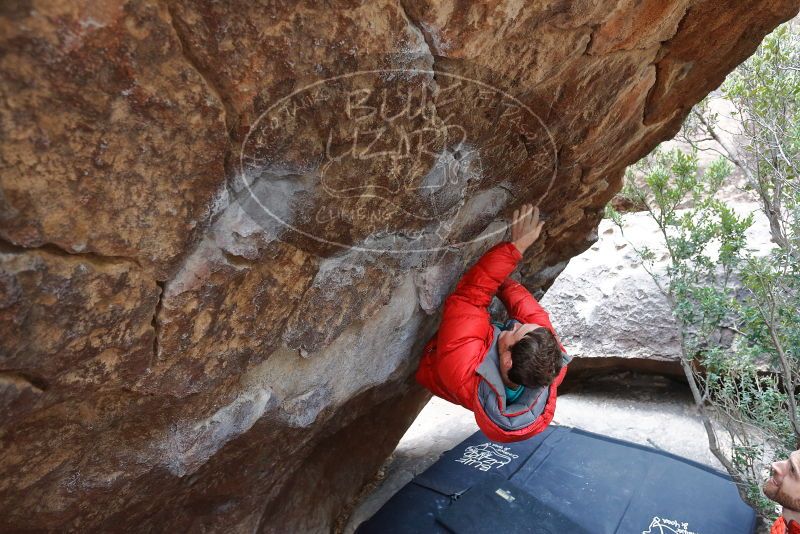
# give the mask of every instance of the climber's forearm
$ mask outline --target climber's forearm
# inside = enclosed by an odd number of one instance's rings
[[[455,289],[448,299],[462,300],[480,308],[487,308],[499,287],[515,268],[522,256],[517,248],[511,242],[503,242],[491,248],[462,276]]]
[[[520,241],[512,241],[512,243],[523,256],[527,250],[530,246],[531,245]]]
[[[534,323],[552,329],[552,327],[548,312],[544,309],[528,290],[521,284],[509,278],[503,282],[498,291],[498,296],[505,306],[509,316],[524,323]]]

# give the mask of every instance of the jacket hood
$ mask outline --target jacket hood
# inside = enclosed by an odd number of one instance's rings
[[[491,346],[482,362],[475,371],[482,377],[478,386],[478,400],[488,418],[503,430],[511,431],[522,429],[534,423],[543,412],[550,394],[550,386],[544,386],[536,388],[526,387],[521,396],[511,406],[507,405],[504,383],[500,372],[499,349],[498,342],[501,329],[494,325],[493,340]],[[562,352],[563,363],[566,365],[571,359],[567,354]],[[510,320],[505,325],[510,326],[519,321]]]

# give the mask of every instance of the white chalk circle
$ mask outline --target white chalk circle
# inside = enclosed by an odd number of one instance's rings
[[[506,228],[481,233],[510,200],[507,191],[524,176],[528,183],[538,184],[541,199],[551,190],[557,171],[557,149],[552,136],[539,116],[518,99],[486,83],[451,73],[420,69],[380,69],[348,73],[310,83],[273,103],[254,121],[242,144],[235,194],[245,212],[269,232],[279,237],[287,229],[326,244],[369,252],[428,252],[491,237]],[[492,199],[480,204],[470,201],[477,197]],[[486,195],[495,189],[504,195]],[[517,199],[537,203],[536,198]]]

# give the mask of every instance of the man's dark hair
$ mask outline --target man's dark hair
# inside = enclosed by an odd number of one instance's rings
[[[562,354],[555,338],[550,330],[543,328],[537,328],[529,332],[510,348],[512,361],[512,366],[508,372],[508,377],[512,382],[529,387],[547,386],[551,383],[562,367]]]

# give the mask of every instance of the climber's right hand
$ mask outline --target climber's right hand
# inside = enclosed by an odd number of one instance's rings
[[[539,238],[544,221],[540,221],[540,212],[538,206],[534,207],[530,204],[523,204],[522,208],[514,210],[511,229],[511,234],[512,242],[520,252],[522,254]]]

